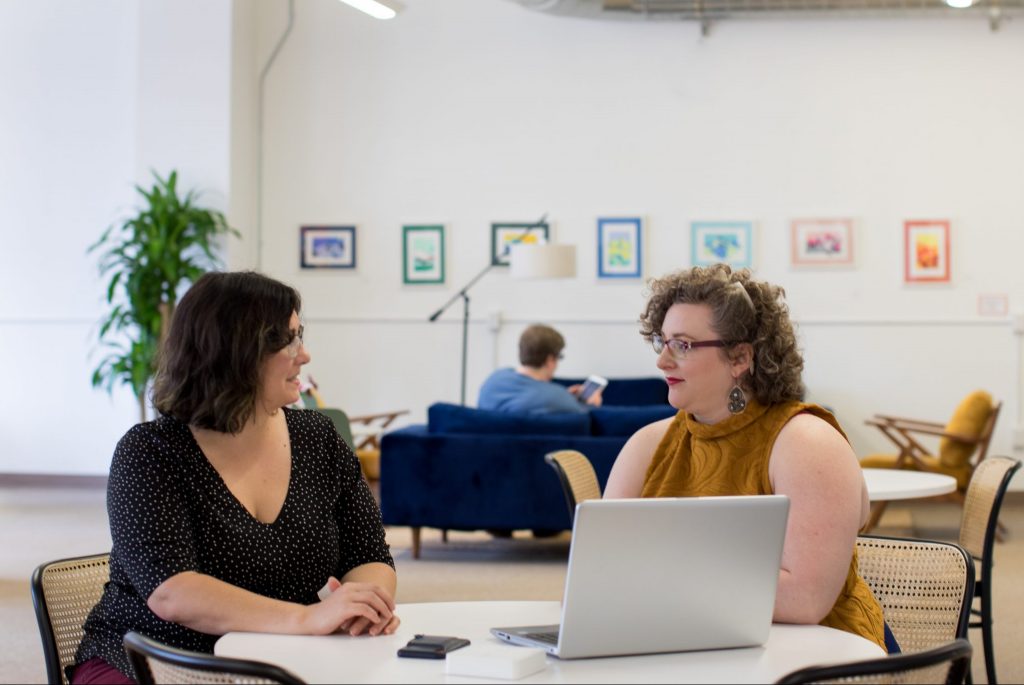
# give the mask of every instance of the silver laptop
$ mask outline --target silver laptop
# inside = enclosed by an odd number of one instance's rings
[[[512,643],[541,648],[562,659],[756,646],[766,642],[771,624],[789,505],[787,496],[754,496],[589,500],[577,505],[562,607],[561,625],[491,628],[492,635]]]

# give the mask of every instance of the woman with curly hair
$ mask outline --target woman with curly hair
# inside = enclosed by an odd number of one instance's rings
[[[870,511],[860,465],[838,422],[825,408],[802,402],[804,388],[801,378],[803,363],[782,288],[753,278],[748,270],[734,271],[721,264],[674,273],[650,283],[650,296],[640,320],[642,336],[652,344],[659,368],[669,385],[669,401],[679,414],[640,429],[624,446],[610,474],[605,498],[782,494],[790,498],[790,511],[778,581],[774,620],[781,623],[820,624],[856,633],[892,651],[899,651],[884,624],[881,607],[857,572],[855,540]]]

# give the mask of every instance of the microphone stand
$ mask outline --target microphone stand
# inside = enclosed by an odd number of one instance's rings
[[[496,265],[491,262],[477,274],[442,306],[429,317],[429,322],[434,322],[456,301],[461,298],[463,303],[462,334],[461,383],[460,405],[465,406],[466,402],[467,349],[468,339],[469,305],[470,301],[468,290]],[[516,237],[509,245],[519,242],[525,238],[533,229],[542,226],[547,216],[547,212],[536,222],[528,226],[523,233]],[[507,246],[503,255],[509,251]]]

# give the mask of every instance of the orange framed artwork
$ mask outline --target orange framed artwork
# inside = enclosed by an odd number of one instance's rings
[[[946,220],[908,220],[904,222],[905,242],[905,283],[929,282],[950,282],[950,222]]]

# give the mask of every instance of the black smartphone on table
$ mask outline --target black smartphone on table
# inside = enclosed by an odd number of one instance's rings
[[[403,657],[437,659],[444,659],[448,653],[471,644],[468,639],[449,636],[442,636],[418,634],[397,652],[398,656]]]

